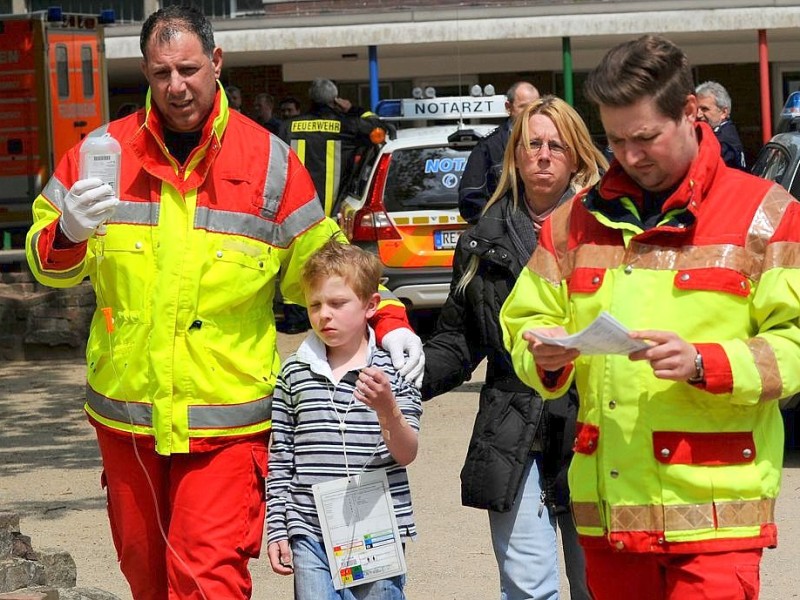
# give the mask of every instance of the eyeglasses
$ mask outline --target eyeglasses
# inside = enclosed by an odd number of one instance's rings
[[[566,154],[568,148],[569,147],[558,142],[552,141],[545,141],[538,139],[531,139],[529,145],[530,150],[535,154],[539,154],[544,146],[548,147],[550,153],[554,156],[560,157]]]

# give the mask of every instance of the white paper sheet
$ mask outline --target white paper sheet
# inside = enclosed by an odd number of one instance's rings
[[[650,346],[645,341],[631,339],[628,335],[629,330],[604,310],[590,325],[580,332],[559,338],[554,338],[543,336],[531,331],[534,336],[545,344],[577,349],[584,355],[620,354],[627,355],[638,350],[644,349]]]

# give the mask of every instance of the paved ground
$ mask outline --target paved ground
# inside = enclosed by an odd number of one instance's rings
[[[21,532],[32,537],[35,548],[56,548],[69,551],[78,563],[78,585],[104,588],[126,600],[131,597],[117,566],[104,510],[104,498],[99,487],[100,467],[93,435],[81,412],[83,369],[81,361],[0,363],[0,421],[4,430],[0,436],[0,509],[21,512]],[[420,537],[407,550],[409,571],[408,596],[410,600],[483,600],[497,597],[497,578],[489,540],[485,512],[460,507],[458,477],[477,404],[478,383],[472,383],[425,405],[419,457],[409,470]],[[762,600],[783,600],[800,597],[797,574],[800,561],[800,452],[787,454],[783,491],[778,506],[781,547],[766,554],[762,576]],[[291,580],[272,574],[266,560],[253,561],[254,599],[285,600],[291,599]],[[301,336],[280,336],[284,353],[296,345]]]

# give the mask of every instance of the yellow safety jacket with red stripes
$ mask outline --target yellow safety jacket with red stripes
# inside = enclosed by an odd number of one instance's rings
[[[79,145],[69,151],[33,205],[34,223],[27,237],[27,262],[39,282],[54,287],[73,287],[89,276],[98,300],[87,347],[88,376],[86,411],[95,422],[115,430],[153,436],[159,455],[203,450],[236,438],[262,433],[271,427],[271,396],[280,367],[272,305],[278,272],[283,297],[304,305],[299,273],[307,257],[335,235],[343,237],[335,224],[324,216],[310,178],[295,154],[278,138],[234,110],[229,112],[225,95],[218,90],[214,107],[203,129],[200,144],[180,166],[165,148],[161,118],[148,93],[145,109],[101,128],[90,135],[110,134],[122,145],[120,203],[103,234],[64,250],[53,247],[63,201],[79,175]],[[391,296],[383,301],[373,324],[379,339],[389,330],[408,325],[402,304]],[[105,309],[113,321],[113,331],[108,330]]]
[[[599,184],[558,209],[544,227],[538,247],[500,313],[506,341],[518,376],[549,399],[564,394],[574,378],[580,395],[579,427],[569,479],[575,521],[584,544],[635,552],[711,552],[774,546],[778,538],[773,513],[780,485],[783,445],[783,426],[777,400],[797,393],[800,385],[800,205],[779,186],[724,166],[714,134],[704,123],[696,128],[701,147],[684,180],[665,202],[660,224],[646,230],[641,223],[642,191],[615,162]],[[583,355],[559,373],[538,370],[522,336],[529,329],[562,326],[571,334],[586,327],[604,310],[633,330],[667,330],[694,344],[705,359],[705,382],[698,385],[656,378],[648,361],[632,361],[625,355]]]

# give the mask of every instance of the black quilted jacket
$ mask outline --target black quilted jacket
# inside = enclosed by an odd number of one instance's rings
[[[574,393],[546,403],[516,377],[508,354],[503,345],[499,317],[500,310],[529,256],[519,256],[509,238],[507,230],[507,211],[512,210],[510,197],[492,206],[477,224],[462,234],[455,252],[453,275],[450,294],[442,310],[434,336],[425,345],[426,366],[422,392],[423,399],[428,399],[451,390],[470,378],[473,371],[484,358],[488,359],[486,381],[481,391],[478,410],[464,466],[461,473],[463,505],[503,512],[511,510],[520,487],[522,474],[535,438],[538,437],[544,455],[543,486],[548,507],[556,513],[568,509],[566,473],[570,458],[577,408],[577,397]],[[462,294],[456,294],[455,289],[472,255],[480,259],[477,273]]]

